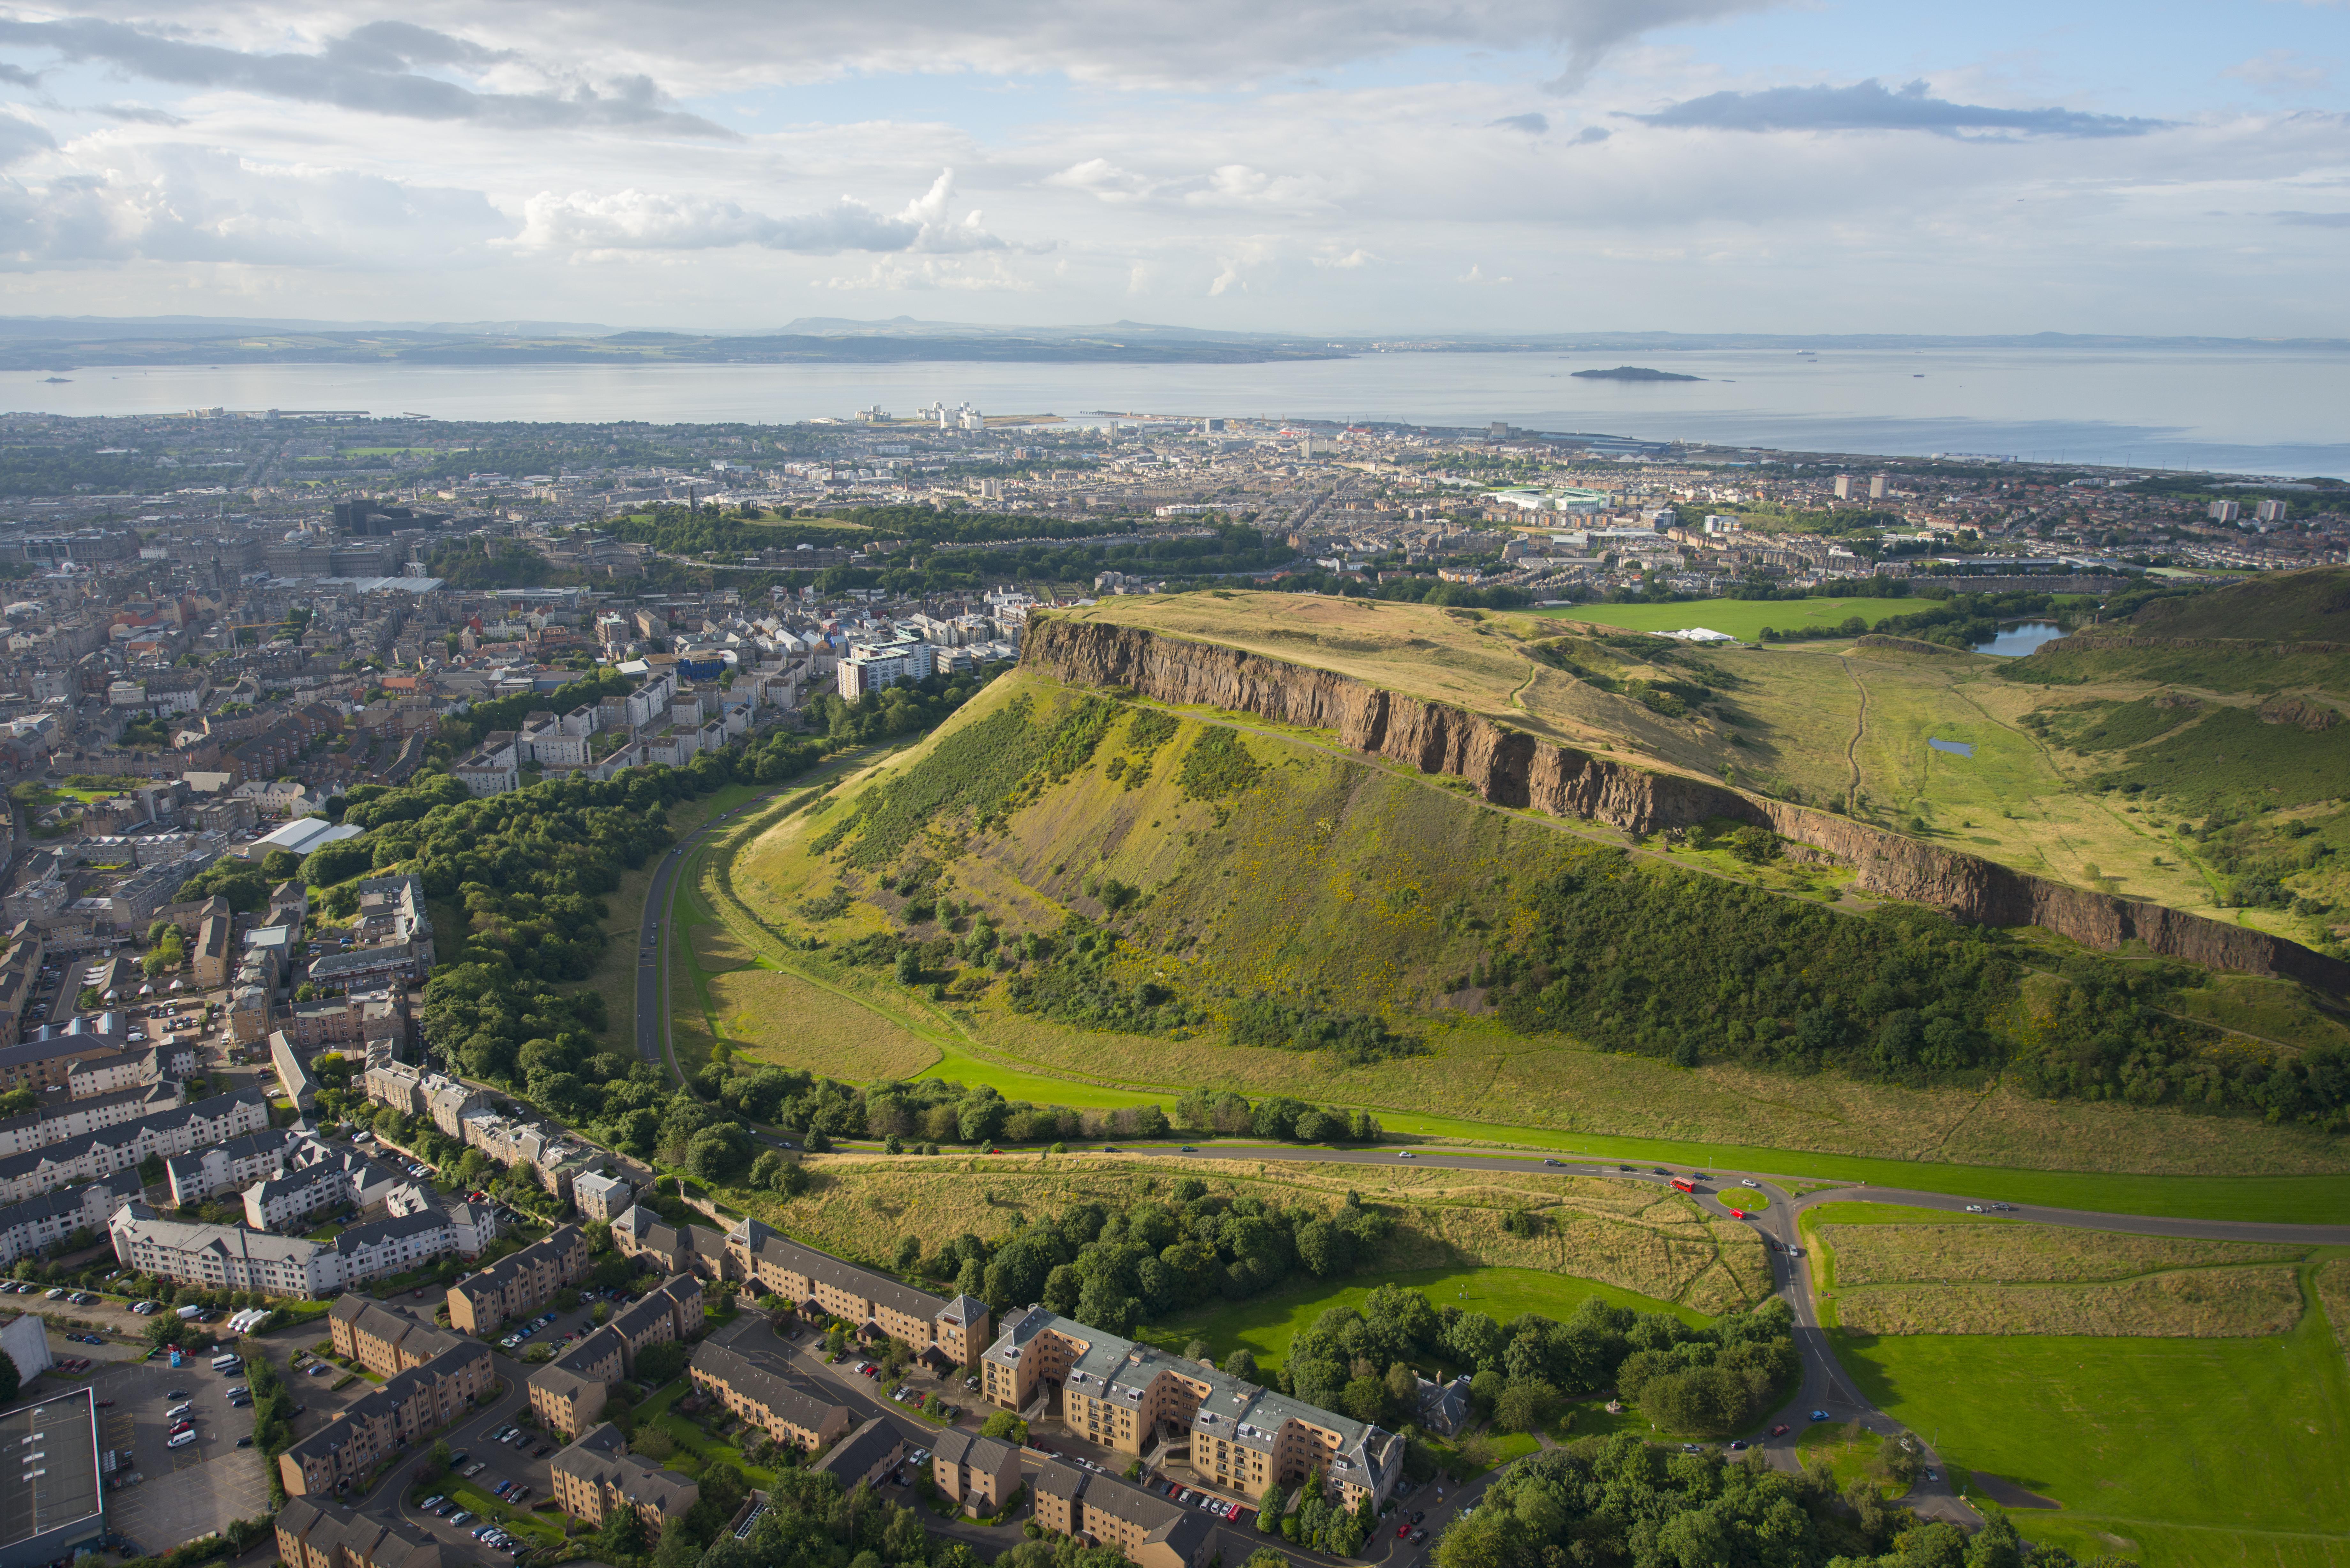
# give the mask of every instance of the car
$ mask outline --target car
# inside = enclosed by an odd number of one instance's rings
[[[45,1293],[45,1299],[55,1300],[61,1299],[67,1293],[63,1287],[55,1287]]]
[[[424,1500],[417,1506],[430,1512],[446,1501],[445,1496],[442,1494],[436,1494]]]
[[[552,1452],[551,1445],[541,1444],[532,1450],[532,1458],[545,1458]]]
[[[1986,1212],[1982,1204],[1968,1204],[1965,1209],[1966,1212],[1978,1214]]]
[[[1756,1179],[1741,1179],[1741,1185],[1752,1189],[1759,1189],[1760,1184]]]
[[[461,1526],[473,1517],[470,1511],[460,1509],[449,1516],[449,1522],[456,1526]]]
[[[470,1479],[477,1475],[486,1468],[485,1461],[476,1461],[465,1469],[463,1473],[465,1478]]]
[[[1622,1173],[1634,1173],[1637,1168],[1628,1164],[1618,1164],[1617,1170]]]
[[[176,1449],[192,1444],[198,1440],[198,1436],[192,1429],[177,1433],[167,1438],[167,1448]]]
[[[1727,1445],[1729,1451],[1735,1452],[1744,1451],[1748,1447],[1746,1439],[1734,1439]]]
[[[494,1495],[503,1499],[517,1483],[511,1480],[500,1481],[494,1490]]]
[[[1657,1167],[1659,1168],[1652,1168],[1653,1173],[1661,1176],[1670,1176],[1670,1171],[1666,1168]]]
[[[465,1451],[460,1451],[452,1455],[450,1461],[450,1468],[454,1469],[463,1466],[467,1463],[471,1455]]]
[[[185,1399],[189,1397],[188,1390],[182,1389],[173,1389],[167,1394],[166,1397],[174,1400]]]
[[[175,1420],[190,1413],[192,1408],[192,1403],[182,1403],[165,1411],[166,1420]]]
[[[1938,1470],[1929,1469],[1925,1472],[1925,1479],[1930,1482],[1939,1482],[1940,1479]]]
[[[1814,1422],[1820,1422],[1833,1419],[1828,1411],[1819,1409],[1811,1410],[1809,1418]]]
[[[253,1447],[254,1439],[250,1434],[237,1438],[234,1446],[240,1449]]]
[[[184,1420],[173,1423],[168,1429],[170,1434],[174,1436],[195,1431],[194,1422]]]
[[[1409,1537],[1411,1527],[1408,1521],[1399,1525],[1395,1533],[1397,1539],[1401,1540]]]
[[[484,1539],[490,1533],[494,1527],[491,1525],[484,1524],[470,1532],[475,1539]]]
[[[1179,1152],[1198,1152],[1197,1147],[1186,1145],[1180,1147]]]
[[[332,1369],[329,1364],[321,1362],[312,1364],[307,1370],[308,1376],[316,1376],[325,1375]]]
[[[1409,1150],[1399,1150],[1397,1158],[1404,1159],[1410,1159],[1416,1158],[1415,1152]]]
[[[1415,1529],[1411,1539],[1415,1544],[1425,1542],[1428,1538],[1428,1532],[1424,1527]]]
[[[1787,1424],[1780,1424],[1772,1428],[1768,1435],[1774,1438],[1787,1434],[1791,1428]]]
[[[1560,1167],[1563,1163],[1555,1158],[1545,1158],[1543,1162],[1545,1167]]]

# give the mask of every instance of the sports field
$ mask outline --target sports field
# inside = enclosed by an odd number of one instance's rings
[[[1929,602],[1911,598],[1854,597],[1773,600],[1710,599],[1670,604],[1586,604],[1541,611],[1542,616],[1642,631],[1663,632],[1703,627],[1748,641],[1758,640],[1762,628],[1817,629],[1835,627],[1855,615],[1872,626],[1887,617],[1915,613]]]

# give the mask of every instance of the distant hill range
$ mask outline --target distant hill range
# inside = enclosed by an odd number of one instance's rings
[[[2158,351],[2212,347],[2341,350],[2345,341],[2090,337],[2061,334],[1973,337],[1900,335],[1788,336],[1738,334],[1615,333],[1504,335],[1475,333],[1335,337],[1218,330],[1122,320],[1104,325],[1009,326],[916,319],[796,318],[779,327],[712,331],[626,330],[592,323],[523,320],[434,323],[161,316],[140,317],[0,317],[0,369],[56,371],[96,366],[170,366],[286,363],[524,365],[540,363],[740,363],[961,361],[1117,363],[1244,363],[1340,358],[1372,352],[1492,353],[1662,353],[1752,349],[1896,351],[1954,347]],[[1701,379],[1680,373],[1627,365],[1574,373],[1587,379],[1663,381]]]

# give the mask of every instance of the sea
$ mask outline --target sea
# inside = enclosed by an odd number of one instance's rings
[[[1380,352],[1337,359],[1232,365],[1087,365],[1048,363],[746,364],[509,367],[286,365],[92,369],[0,373],[0,410],[75,415],[153,415],[195,409],[347,410],[471,421],[785,423],[848,416],[875,403],[901,416],[934,400],[972,404],[988,415],[1056,415],[1065,420],[1228,417],[1485,427],[1498,421],[1524,430],[1897,458],[1951,455],[2290,477],[2350,475],[2350,348],[2223,346],[1748,348],[1587,353]],[[1700,378],[1690,381],[1610,381],[1574,376],[1626,362]]]

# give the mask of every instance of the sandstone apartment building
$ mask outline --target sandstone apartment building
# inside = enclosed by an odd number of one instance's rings
[[[698,1483],[683,1473],[661,1469],[627,1452],[626,1441],[617,1428],[606,1422],[590,1428],[550,1459],[550,1492],[563,1512],[600,1527],[610,1513],[624,1507],[636,1511],[650,1538],[657,1538],[666,1523],[685,1514],[699,1499]]]
[[[473,1407],[496,1383],[489,1346],[473,1340],[461,1340],[424,1361],[387,1377],[381,1386],[358,1397],[319,1430],[295,1442],[278,1457],[281,1481],[289,1498],[328,1493],[345,1481],[366,1482],[387,1459],[415,1447]]]
[[[1060,1394],[1062,1418],[1075,1435],[1138,1458],[1154,1446],[1161,1430],[1189,1432],[1192,1469],[1203,1480],[1237,1498],[1254,1499],[1274,1484],[1295,1488],[1313,1470],[1352,1508],[1366,1494],[1383,1504],[1401,1471],[1404,1444],[1397,1435],[1234,1377],[1206,1364],[1190,1361],[1031,1306],[1007,1318],[1002,1335],[982,1358],[983,1396],[997,1407],[1017,1412],[1053,1389]]]
[[[295,1497],[277,1513],[275,1523],[278,1559],[287,1568],[447,1568],[442,1544],[404,1524],[389,1523],[309,1498]]]
[[[682,1341],[699,1333],[704,1314],[700,1282],[681,1274],[650,1292],[530,1376],[527,1386],[530,1407],[549,1429],[569,1437],[584,1431],[599,1421],[612,1383],[635,1372],[639,1354],[656,1345]]]
[[[447,1300],[452,1326],[468,1334],[485,1335],[495,1332],[506,1320],[540,1311],[557,1291],[575,1282],[587,1271],[588,1256],[584,1232],[577,1226],[564,1225],[546,1238],[450,1286]]]
[[[984,1303],[969,1296],[941,1298],[793,1241],[747,1216],[725,1234],[727,1274],[776,1295],[798,1307],[814,1309],[904,1343],[934,1366],[971,1366],[985,1344],[990,1314]]]
[[[952,1428],[938,1434],[932,1458],[932,1480],[941,1492],[962,1505],[965,1512],[974,1515],[996,1513],[1023,1483],[1018,1448],[1002,1439]]]
[[[1035,1521],[1044,1527],[1065,1535],[1086,1537],[1115,1549],[1139,1568],[1199,1568],[1211,1557],[1217,1534],[1213,1520],[1206,1513],[1110,1475],[1090,1472],[1055,1459],[1042,1464],[1032,1483]]]
[[[789,1381],[775,1369],[763,1366],[729,1345],[712,1341],[699,1346],[688,1368],[694,1387],[721,1403],[731,1414],[763,1431],[775,1442],[785,1443],[812,1453],[826,1449],[848,1433],[854,1423],[848,1408],[818,1397]]]

